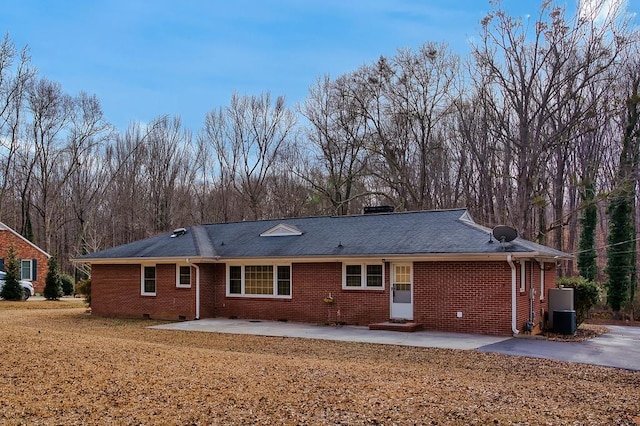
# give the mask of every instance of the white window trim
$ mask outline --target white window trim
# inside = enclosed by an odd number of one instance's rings
[[[252,263],[227,263],[226,268],[226,297],[256,298],[281,299],[291,299],[293,291],[293,271],[292,264],[288,263],[274,263],[258,262]],[[273,294],[245,294],[245,266],[269,266],[273,267]],[[278,281],[277,268],[281,266],[285,266],[289,267],[290,275],[290,295],[277,295],[277,289]],[[230,293],[230,268],[231,266],[241,267],[241,293]]]
[[[342,290],[376,290],[381,291],[385,290],[385,267],[384,263],[376,262],[366,262],[355,261],[351,262],[342,262]],[[367,286],[367,274],[366,267],[369,265],[382,266],[382,286]],[[346,285],[347,278],[346,269],[347,266],[355,266],[357,265],[361,267],[361,284],[359,287],[351,286]]]
[[[192,274],[192,270],[191,265],[184,263],[178,264],[176,264],[176,288],[191,288]],[[180,284],[180,268],[183,267],[189,267],[190,275],[189,283],[188,285]]]
[[[158,279],[157,272],[157,265],[155,264],[142,264],[141,267],[141,277],[140,281],[141,287],[141,295],[144,296],[156,296],[157,292]],[[145,279],[144,271],[145,267],[151,267],[155,268],[155,290],[157,291],[151,292],[145,292],[145,286],[144,288],[145,281],[144,283]]]
[[[520,293],[524,293],[526,289],[526,261],[522,260],[520,264],[520,287],[519,289]]]
[[[33,259],[21,259],[20,262],[20,279],[23,280],[29,281],[33,281],[33,272],[32,274],[33,268]],[[28,272],[28,277],[22,277],[22,270],[23,270],[22,266],[22,262],[28,262],[29,264]]]

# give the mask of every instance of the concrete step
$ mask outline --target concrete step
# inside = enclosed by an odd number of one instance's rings
[[[371,330],[382,330],[391,331],[408,332],[412,332],[422,330],[422,325],[415,322],[409,322],[411,321],[403,322],[395,322],[389,321],[387,322],[369,324],[368,328]]]

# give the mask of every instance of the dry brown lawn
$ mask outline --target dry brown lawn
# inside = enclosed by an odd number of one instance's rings
[[[640,424],[640,372],[474,352],[296,339],[181,332],[145,328],[158,321],[103,319],[86,314],[81,301],[0,302],[0,368],[0,424],[109,424],[132,425],[166,424],[187,425],[229,424],[512,424]]]

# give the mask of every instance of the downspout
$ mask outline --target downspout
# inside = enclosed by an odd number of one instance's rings
[[[512,255],[508,253],[507,258],[507,262],[511,268],[512,284],[512,293],[511,297],[512,305],[512,314],[511,325],[512,331],[514,335],[518,335],[519,331],[516,326],[517,322],[517,308],[516,310],[517,303],[516,290],[517,292],[516,284],[517,286],[516,277],[516,267],[512,259]]]
[[[539,261],[538,264],[539,264],[540,272],[540,300],[544,300],[545,286],[545,268],[544,261]]]
[[[191,260],[187,258],[187,263],[192,266],[196,269],[196,289],[195,312],[195,319],[198,320],[200,319],[200,270],[198,265],[189,261]]]

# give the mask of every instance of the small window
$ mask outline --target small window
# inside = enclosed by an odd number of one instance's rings
[[[384,269],[382,264],[345,264],[343,268],[343,289],[384,289]]]
[[[277,273],[277,295],[282,296],[291,296],[291,287],[290,266],[278,266]]]
[[[242,294],[242,270],[241,266],[229,266],[229,294]]]
[[[367,272],[366,281],[366,287],[383,287],[383,269],[382,265],[366,265]]]
[[[191,266],[186,266],[178,266],[177,268],[176,287],[191,288]]]
[[[346,287],[362,287],[362,274],[361,265],[346,265]]]
[[[32,276],[32,260],[30,259],[28,260],[22,260],[20,261],[21,271],[21,280],[25,280],[30,281],[33,279]]]
[[[142,281],[142,290],[141,295],[156,296],[156,266],[143,266]]]

